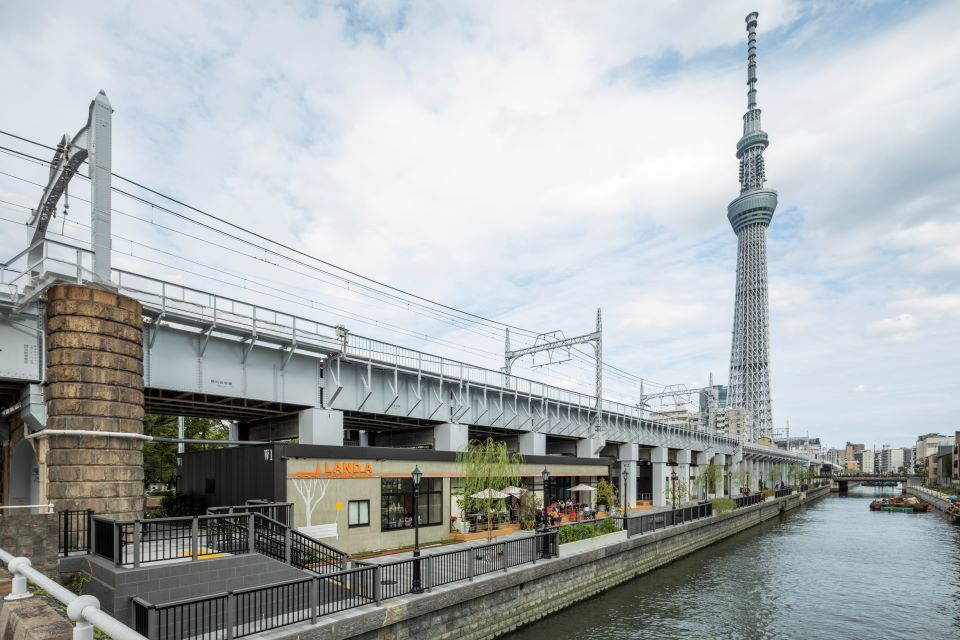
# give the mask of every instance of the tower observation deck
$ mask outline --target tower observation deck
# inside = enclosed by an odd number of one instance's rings
[[[728,205],[728,218],[738,239],[736,294],[730,368],[728,406],[746,410],[750,436],[752,440],[772,434],[772,417],[770,385],[769,325],[766,232],[777,205],[777,191],[765,187],[765,170],[763,152],[769,144],[769,137],[761,128],[761,113],[756,100],[756,30],[758,13],[754,12],[745,17],[748,36],[748,65],[747,69],[748,103],[743,119],[743,134],[736,147],[736,153],[739,163],[740,195]]]

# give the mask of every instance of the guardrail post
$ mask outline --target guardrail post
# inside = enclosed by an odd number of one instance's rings
[[[121,525],[115,521],[112,524],[114,536],[113,537],[113,558],[116,566],[122,566],[123,562],[123,558],[121,556],[122,551],[121,540]]]
[[[508,563],[507,560],[507,543],[502,541],[501,545],[502,549],[501,554],[503,569],[504,572],[506,572]]]
[[[92,511],[88,516],[88,553],[94,553],[96,548],[95,541],[96,541],[95,530],[96,529],[94,520],[93,520]]]
[[[248,544],[250,553],[256,553],[256,543],[255,516],[251,512],[248,516]]]
[[[138,520],[134,522],[133,533],[134,540],[133,553],[133,564],[134,568],[139,568],[141,560],[141,548],[142,526],[142,522]]]
[[[475,574],[475,547],[468,547],[467,561],[468,573],[468,581],[472,582],[474,578]]]
[[[432,572],[432,555],[423,556],[423,562],[425,565],[425,571],[422,571],[423,575],[423,585],[426,591],[430,592],[433,585]]]
[[[191,521],[191,557],[193,561],[197,561],[199,554],[199,518],[195,515]]]
[[[381,590],[381,565],[377,564],[374,570],[374,582],[373,586],[374,594],[374,601],[377,606],[379,606],[381,602],[382,597]]]
[[[86,547],[88,554],[92,553],[94,548],[92,543],[93,541],[93,519],[94,511],[91,509],[87,509],[85,513],[85,520],[87,544]]]
[[[284,528],[284,561],[287,565],[291,563],[291,531],[289,527]]]
[[[536,565],[538,553],[536,532],[531,539],[533,549],[532,556],[532,563]]]
[[[70,546],[69,542],[70,536],[70,511],[64,511],[58,516],[63,518],[63,530],[62,541],[64,557],[69,557]]]
[[[309,598],[311,614],[311,623],[316,625],[319,615],[319,595],[320,591],[319,578],[315,576],[311,579],[310,586]]]
[[[236,612],[236,597],[233,591],[229,591],[227,594],[225,623],[226,629],[226,636],[227,640],[233,640],[234,636],[237,617]]]

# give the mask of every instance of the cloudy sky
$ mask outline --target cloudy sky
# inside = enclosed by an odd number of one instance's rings
[[[605,362],[648,381],[646,391],[677,382],[693,387],[727,380],[737,244],[724,212],[738,190],[735,150],[745,106],[745,13],[759,10],[758,97],[772,145],[767,152],[768,185],[780,191],[780,205],[769,232],[774,417],[776,426],[823,437],[827,443],[912,444],[919,433],[960,429],[954,405],[960,391],[960,108],[960,4],[953,2],[695,2],[243,3],[0,2],[0,129],[51,145],[81,126],[95,91],[106,90],[114,112],[114,171],[341,267],[452,307],[535,332],[560,329],[568,336],[592,330],[597,306],[603,309]],[[494,368],[502,365],[503,333],[500,325],[451,318],[406,296],[367,290],[320,272],[318,263],[293,264],[123,196],[114,196],[116,265],[350,327],[352,331]],[[7,152],[0,154],[0,249],[6,258],[24,247],[26,209],[38,200],[46,169]],[[585,357],[523,373],[589,392],[593,377]],[[55,219],[51,231],[83,239],[88,188],[80,181],[71,189],[70,215]],[[633,403],[641,393],[636,379],[609,369],[608,395]],[[0,146],[49,158],[50,152],[0,134]],[[201,216],[151,196],[153,201],[197,218]]]

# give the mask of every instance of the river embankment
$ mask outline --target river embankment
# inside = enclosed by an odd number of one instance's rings
[[[393,598],[376,607],[365,607],[327,616],[319,624],[290,626],[265,636],[278,639],[329,640],[356,638],[363,640],[414,637],[430,640],[485,640],[503,635],[711,545],[800,507],[804,503],[829,495],[829,485],[809,491],[791,495],[629,538],[620,533],[561,546],[559,558],[514,568],[508,571],[436,588],[429,594]]]

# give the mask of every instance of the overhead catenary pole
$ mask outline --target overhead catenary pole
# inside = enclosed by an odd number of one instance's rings
[[[111,254],[112,106],[102,89],[90,105],[87,123],[72,137],[64,135],[55,152],[51,164],[47,184],[39,202],[28,223],[34,230],[28,264],[35,265],[44,257],[43,241],[50,221],[56,213],[57,202],[67,193],[69,182],[86,160],[89,165],[89,176],[91,184],[91,247],[93,251],[93,279],[102,284],[110,284]]]
[[[594,421],[595,431],[599,433],[603,430],[602,413],[602,324],[601,309],[597,308],[596,330],[588,334],[537,343],[532,346],[515,350],[511,350],[509,327],[505,332],[505,362],[503,370],[506,375],[510,376],[513,363],[519,358],[527,355],[559,349],[566,349],[581,344],[593,344],[595,352],[595,412]],[[539,334],[538,339],[547,334]]]

